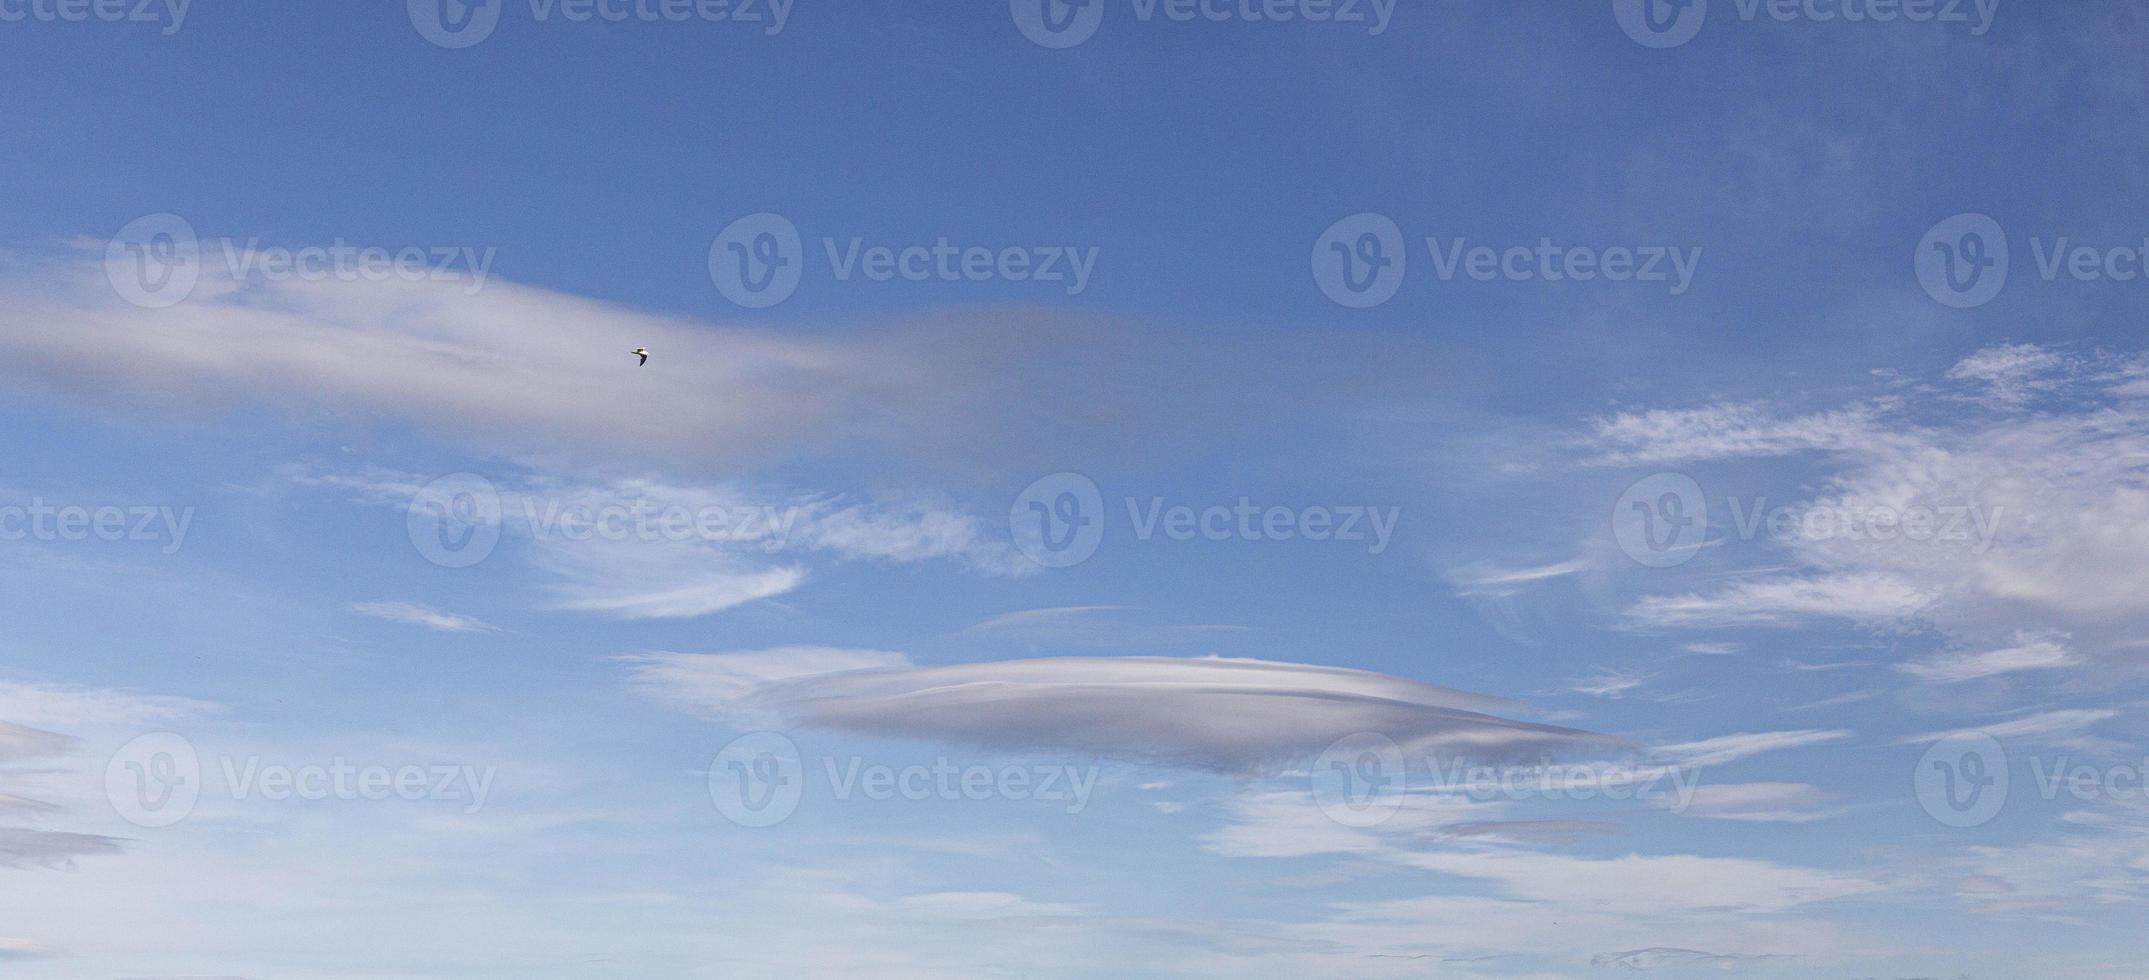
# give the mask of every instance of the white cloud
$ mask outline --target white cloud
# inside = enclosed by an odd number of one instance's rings
[[[1725,735],[1697,741],[1660,746],[1654,752],[1680,765],[1696,767],[1723,765],[1766,752],[1841,741],[1852,737],[1852,732],[1844,730],[1807,729]]]
[[[486,632],[495,631],[494,627],[474,618],[438,611],[422,605],[406,602],[364,602],[351,605],[352,611],[389,621],[421,626],[443,632]]]
[[[120,852],[122,842],[115,838],[96,835],[0,827],[0,869],[61,869],[72,868],[77,857],[115,854]]]
[[[1590,965],[1631,970],[1646,970],[1669,967],[1707,966],[1727,970],[1752,961],[1788,958],[1780,954],[1726,954],[1675,947],[1652,947],[1648,948],[1609,952],[1592,957]]]
[[[1884,437],[1876,422],[1877,410],[1868,406],[1785,419],[1756,404],[1720,404],[1696,409],[1659,409],[1613,415],[1594,420],[1589,444],[1597,453],[1596,462],[1606,465],[1668,464],[1744,457],[1777,456],[1816,451],[1836,451],[1869,444]]]
[[[2052,639],[2031,639],[2018,645],[1990,651],[1936,655],[1921,661],[1897,665],[1897,670],[1923,680],[1945,683],[1959,682],[2021,671],[2052,669],[2077,665],[2079,661],[2062,642]]]
[[[2056,735],[2065,736],[2061,741],[2081,741],[2077,736],[2090,726],[2117,716],[2119,712],[2109,709],[2057,709],[2029,714],[2010,719],[1977,726],[1931,732],[1899,738],[1895,744],[1909,744],[1938,741],[1955,735],[1982,734],[1998,739],[2038,739]]]
[[[1756,782],[1752,783],[1704,783],[1695,787],[1690,798],[1679,812],[1689,816],[1753,822],[1809,822],[1839,815],[1843,810],[1833,804],[1833,796],[1817,787],[1805,783]]]
[[[1376,855],[1393,852],[1399,842],[1432,835],[1440,827],[1486,820],[1507,810],[1501,802],[1475,802],[1454,794],[1406,793],[1395,798],[1397,811],[1374,827],[1356,828],[1338,822],[1314,802],[1306,788],[1294,789],[1259,789],[1236,794],[1225,803],[1226,825],[1200,838],[1203,849],[1229,857],[1285,858],[1318,855]]]
[[[1503,569],[1480,565],[1458,570],[1449,575],[1458,595],[1501,597],[1514,595],[1529,586],[1546,581],[1573,576],[1588,570],[1589,564],[1580,558],[1546,565],[1519,569]]]
[[[1422,870],[1484,881],[1509,897],[1550,904],[1610,907],[1638,915],[1673,915],[1702,912],[1731,911],[1754,913],[1781,912],[1809,904],[1879,892],[1879,884],[1854,874],[1788,866],[1758,860],[1687,855],[1646,856],[1637,854],[1601,859],[1505,850],[1475,851],[1417,851],[1403,858],[1406,864]]]
[[[1948,379],[1978,382],[1985,386],[1991,398],[2001,403],[2016,404],[2026,401],[2038,394],[2059,388],[2065,379],[2054,376],[2070,364],[2065,357],[2030,344],[1991,346],[1976,352],[1954,365],[1947,373]]]
[[[71,737],[0,720],[0,765],[31,759],[57,756],[72,751],[78,742]]]
[[[141,727],[214,713],[217,706],[188,698],[139,694],[121,690],[60,685],[0,682],[0,719],[31,725],[64,728],[104,727]]]
[[[769,488],[694,485],[648,478],[590,480],[501,474],[476,485],[496,498],[502,551],[516,553],[548,575],[553,608],[633,619],[693,618],[788,593],[808,581],[812,562],[950,562],[978,574],[1020,576],[1039,569],[1019,554],[1005,532],[932,496],[892,493],[863,499]],[[288,475],[297,484],[353,491],[365,504],[409,509],[429,481],[420,475],[389,472],[350,474],[295,470]]]
[[[734,721],[758,718],[761,714],[753,703],[756,693],[770,683],[803,677],[836,674],[848,671],[897,669],[912,666],[908,656],[890,651],[809,646],[790,646],[719,654],[649,653],[619,658],[630,665],[630,681],[646,695],[682,709]]]
[[[1633,413],[1597,422],[1587,443],[1610,461],[1673,464],[1814,450],[1818,469],[1795,478],[1821,491],[1783,504],[1804,520],[1797,533],[1774,541],[1761,567],[1788,572],[1715,589],[1645,596],[1628,609],[1636,623],[1651,627],[1784,626],[1834,619],[1886,629],[1936,627],[1960,647],[1995,649],[1981,660],[1939,656],[1905,670],[1928,680],[1948,680],[2121,656],[2149,627],[2136,583],[2149,579],[2149,402],[2127,394],[2140,365],[2104,357],[2071,357],[2016,344],[1977,351],[1954,366],[1943,384],[1865,400],[1841,410],[1785,416],[1754,405]],[[2012,635],[2070,634],[2067,651],[2021,643],[1998,651]],[[1964,398],[1978,400],[1987,411],[1963,414]]]
[[[1909,581],[1888,574],[1868,573],[1742,582],[1727,589],[1707,594],[1696,593],[1644,597],[1628,611],[1638,623],[1653,627],[1716,627],[1746,625],[1784,625],[1814,618],[1838,618],[1859,621],[1894,621],[1914,616],[1934,602],[1935,594]]]
[[[999,615],[973,625],[968,630],[981,631],[1012,629],[1027,629],[1057,625],[1073,621],[1089,620],[1101,615],[1125,610],[1129,607],[1114,605],[1090,605],[1023,610]]]
[[[1569,689],[1576,693],[1608,698],[1620,698],[1628,692],[1643,686],[1651,680],[1651,676],[1643,673],[1603,669],[1590,676],[1571,683]]]

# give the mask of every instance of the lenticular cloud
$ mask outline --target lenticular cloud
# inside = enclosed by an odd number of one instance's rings
[[[790,678],[755,689],[749,700],[795,724],[883,736],[943,739],[1014,751],[1062,751],[1226,771],[1247,771],[1306,758],[1347,736],[1369,732],[1387,736],[1415,757],[1525,758],[1612,740],[1594,733],[1501,717],[1490,712],[1529,710],[1520,703],[1371,672],[1246,659],[1141,657],[1091,658],[1070,657],[888,670],[855,671]]]

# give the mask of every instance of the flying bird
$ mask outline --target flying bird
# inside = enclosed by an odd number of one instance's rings
[[[629,352],[638,356],[639,360],[638,365],[645,365],[649,357],[649,353],[647,349],[643,347],[638,347]]]

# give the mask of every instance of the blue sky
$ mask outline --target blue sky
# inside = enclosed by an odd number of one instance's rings
[[[2149,868],[2141,583],[2149,574],[2149,365],[2136,323],[2149,260],[2143,12],[2123,4],[1610,2],[1408,5],[1034,0],[941,7],[513,0],[365,5],[0,3],[0,56],[25,82],[0,127],[0,163],[16,188],[0,225],[0,955],[8,976],[323,978],[874,976],[2138,976]]]

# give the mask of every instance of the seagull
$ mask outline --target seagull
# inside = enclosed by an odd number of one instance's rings
[[[649,357],[649,353],[647,349],[643,347],[638,347],[629,352],[638,356],[639,360],[638,365],[645,365]]]

